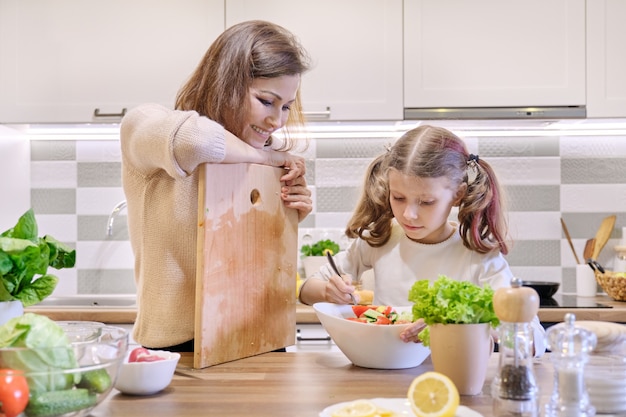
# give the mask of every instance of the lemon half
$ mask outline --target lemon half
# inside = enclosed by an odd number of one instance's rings
[[[414,379],[409,388],[407,396],[412,409],[416,416],[421,417],[454,417],[458,408],[460,399],[458,391],[454,383],[446,375],[436,372],[427,372],[420,375]]]

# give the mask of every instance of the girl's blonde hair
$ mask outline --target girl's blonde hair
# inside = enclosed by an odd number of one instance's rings
[[[467,184],[466,192],[460,200],[458,219],[459,223],[459,232],[465,246],[469,249],[481,253],[498,250],[504,254],[509,253],[505,239],[507,235],[507,225],[504,213],[503,195],[492,167],[478,156],[469,154],[463,141],[446,129],[430,126],[421,126],[407,132],[386,152],[377,157],[369,166],[366,174],[362,193],[346,229],[346,236],[353,238],[359,237],[374,247],[382,246],[390,239],[393,215],[390,203],[390,196],[387,176],[389,169],[394,169],[403,174],[423,178],[447,177],[455,190],[463,183]]]
[[[272,78],[288,75],[300,75],[309,70],[309,58],[299,41],[292,33],[280,26],[266,21],[254,20],[237,24],[224,31],[211,45],[190,78],[177,94],[175,108],[181,110],[193,110],[219,123],[232,133],[240,137],[244,127],[245,120],[244,116],[249,110],[248,93],[253,80],[257,78]],[[284,129],[285,141],[280,150],[288,150],[294,147],[295,142],[289,133],[289,127],[302,127],[304,123],[300,93],[298,88],[295,102],[291,105],[287,122]]]

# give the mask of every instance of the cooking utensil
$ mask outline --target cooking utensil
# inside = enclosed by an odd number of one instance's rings
[[[604,218],[596,234],[595,239],[596,240],[592,258],[593,260],[597,260],[600,253],[608,241],[613,230],[616,220],[616,215],[611,215]]]
[[[522,281],[522,286],[533,288],[538,294],[541,299],[550,299],[556,293],[560,286],[558,282],[531,281]]]
[[[599,271],[603,274],[605,272],[604,268],[595,260],[593,256],[595,251],[596,241],[595,237],[587,240],[585,246],[583,254],[586,263],[595,271]]]
[[[331,267],[336,274],[340,277],[342,276],[338,269],[330,252],[327,252],[326,255]],[[355,297],[353,293],[349,293],[353,305],[357,305],[357,302]]]
[[[577,255],[573,245],[572,240],[565,222],[562,217],[561,220],[561,225],[567,240],[574,256],[577,264],[581,263]]]

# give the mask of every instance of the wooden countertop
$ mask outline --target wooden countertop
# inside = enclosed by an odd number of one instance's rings
[[[35,305],[25,309],[25,312],[30,312],[44,315],[55,321],[94,321],[107,323],[124,324],[134,324],[136,318],[137,312],[135,308],[116,308],[94,307],[65,307],[59,306],[42,308]]]
[[[134,324],[137,312],[134,308],[75,307],[71,308],[59,307],[53,307],[39,308],[35,305],[25,310],[48,316],[54,320],[73,320],[96,321],[121,324]],[[562,322],[566,313],[574,313],[577,320],[588,320],[622,322],[626,322],[626,302],[613,300],[605,295],[599,295],[593,298],[585,298],[585,300],[593,300],[594,302],[612,306],[613,308],[540,308],[538,315],[542,322]],[[296,320],[298,324],[319,323],[313,307],[301,304],[296,304]]]
[[[296,353],[269,353],[197,370],[192,369],[192,354],[183,354],[172,382],[162,393],[145,397],[126,396],[114,390],[106,400],[91,412],[92,417],[122,416],[128,417],[159,416],[203,417],[208,416],[235,417],[265,416],[280,417],[317,417],[324,408],[340,402],[381,397],[386,398],[405,398],[410,383],[418,375],[433,368],[429,358],[419,367],[402,370],[376,370],[353,366],[344,355],[338,352],[323,353],[300,352]],[[491,357],[486,381],[481,394],[474,396],[461,396],[461,403],[487,416],[493,415],[490,384],[498,368],[498,354],[494,353]],[[547,403],[552,390],[553,378],[553,367],[547,353],[543,358],[537,359],[533,368],[540,391],[540,407]]]

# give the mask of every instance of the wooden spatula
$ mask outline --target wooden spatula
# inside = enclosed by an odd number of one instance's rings
[[[613,230],[616,220],[616,215],[612,215],[603,219],[603,220],[596,234],[595,239],[595,247],[594,247],[592,259],[597,260],[600,253],[608,241]]]

